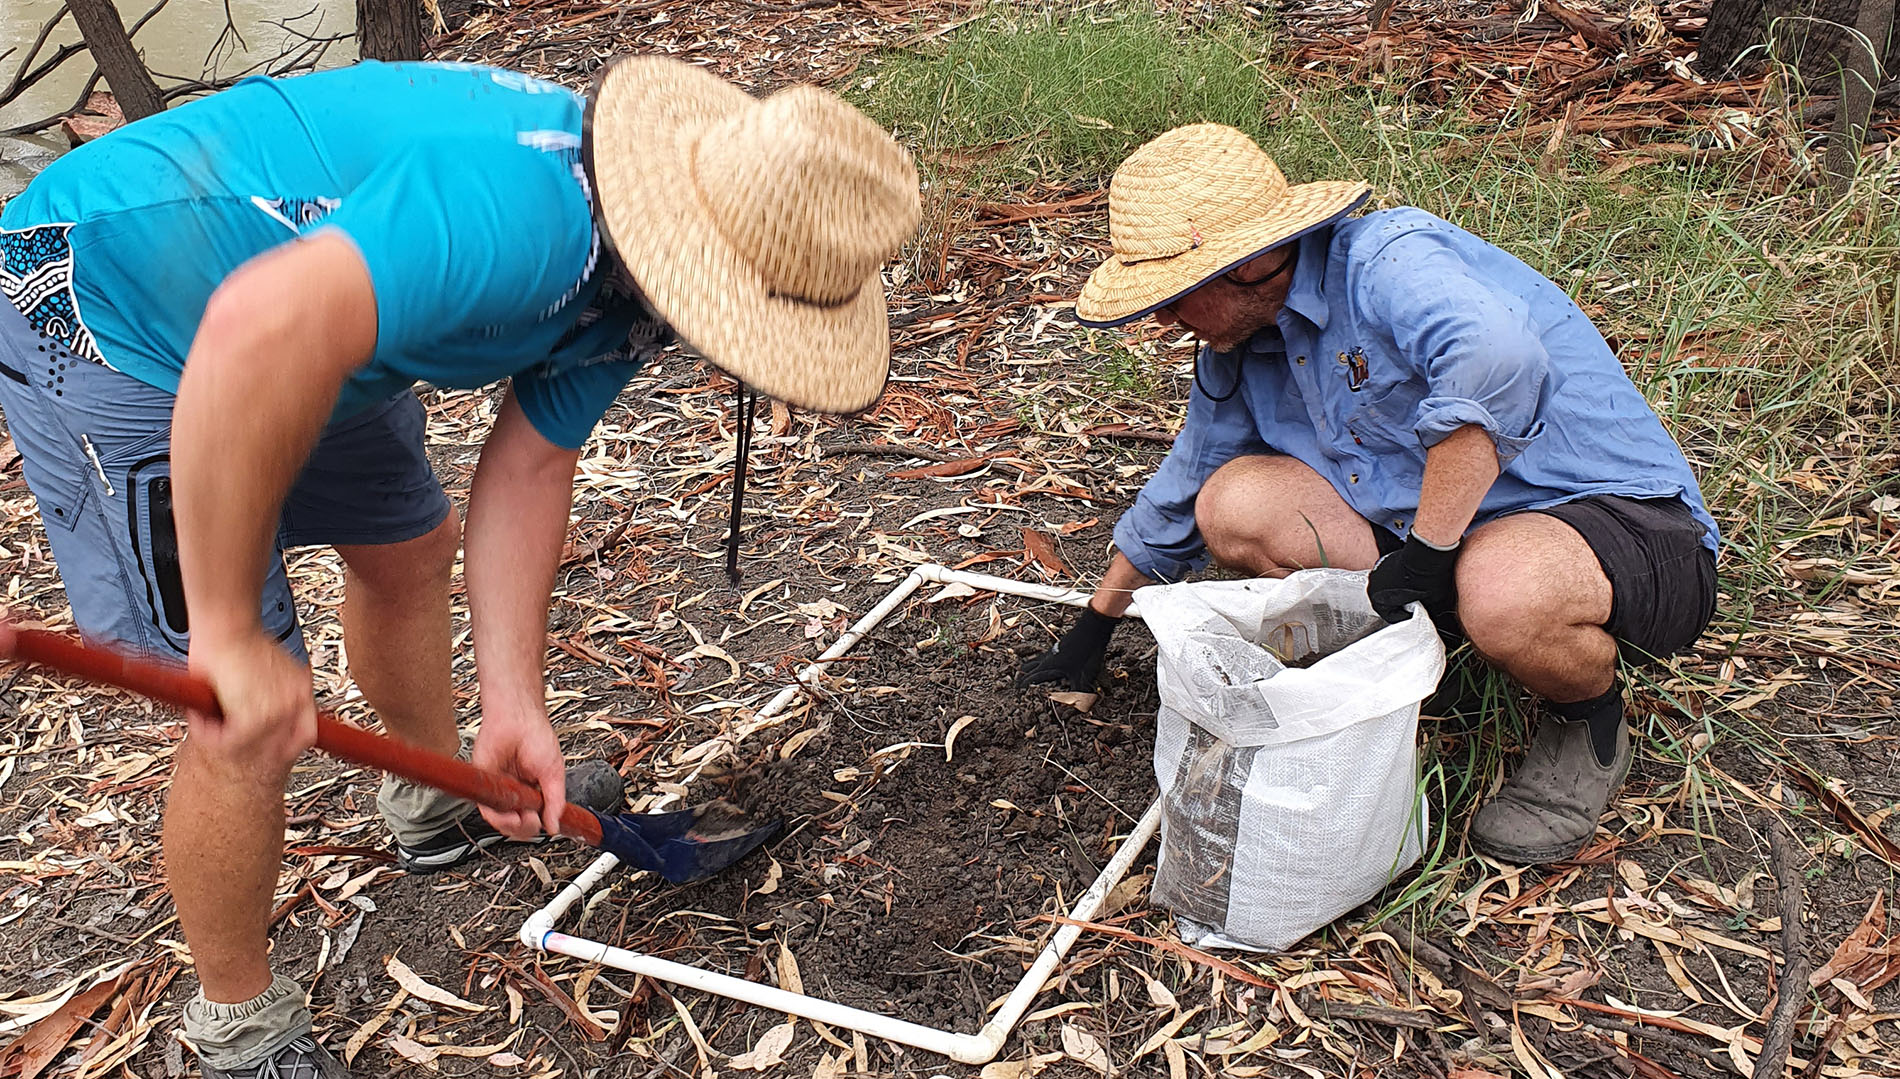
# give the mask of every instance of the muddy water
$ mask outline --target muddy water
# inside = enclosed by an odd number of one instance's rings
[[[234,74],[299,46],[302,38],[347,34],[354,25],[354,0],[172,0],[133,37],[149,68],[160,74],[192,79]],[[72,57],[55,72],[0,112],[0,131],[70,108],[94,67],[83,54]],[[62,0],[0,0],[0,54],[17,50],[0,61],[0,87],[10,81],[45,21],[61,7]],[[41,135],[0,140],[0,201],[18,191],[43,165],[67,147],[57,129]],[[39,55],[42,60],[60,44],[79,40],[77,30],[69,17],[58,26]],[[323,59],[324,67],[347,63],[356,58],[352,40],[331,44]],[[117,0],[128,29],[157,0]],[[243,44],[227,36],[219,45],[227,7]]]

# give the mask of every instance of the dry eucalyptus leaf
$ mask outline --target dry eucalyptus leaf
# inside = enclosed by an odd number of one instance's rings
[[[1104,1075],[1109,1073],[1108,1054],[1095,1037],[1073,1024],[1065,1024],[1061,1030],[1061,1039],[1064,1051],[1067,1056]]]
[[[1046,1053],[1015,1061],[993,1062],[985,1066],[979,1074],[979,1079],[1027,1079],[1037,1074],[1050,1064],[1063,1058],[1062,1053]]]
[[[753,891],[753,895],[761,895],[770,894],[776,891],[782,879],[783,869],[780,863],[773,859],[770,863],[765,881]]]
[[[1067,705],[1084,714],[1088,714],[1099,699],[1099,695],[1095,693],[1068,691],[1058,691],[1050,694],[1050,699],[1059,704]]]
[[[796,958],[787,945],[782,942],[776,964],[780,988],[793,993],[803,993],[802,980]]]
[[[347,1066],[377,1032],[391,1018],[403,1001],[407,1000],[409,995],[405,990],[399,989],[384,1006],[375,1017],[361,1024],[348,1040],[344,1052],[344,1061]]]
[[[956,738],[960,732],[972,723],[976,721],[978,717],[971,715],[964,715],[955,721],[949,728],[945,736],[944,745],[946,762],[953,760],[953,749]]]
[[[1142,971],[1142,976],[1146,985],[1149,999],[1154,1006],[1176,1012],[1180,1011],[1180,1006],[1176,998],[1168,988],[1156,979]]]
[[[728,1065],[736,1070],[766,1071],[783,1063],[783,1054],[791,1044],[795,1031],[795,1024],[789,1021],[770,1028],[748,1052],[731,1058]]]
[[[823,733],[823,729],[815,728],[801,731],[787,739],[780,751],[780,758],[789,760],[806,745]]]
[[[444,1006],[472,1012],[489,1011],[489,1007],[466,1000],[423,979],[394,956],[386,957],[386,968],[391,977],[408,993],[418,999]]]
[[[388,1042],[389,1048],[404,1059],[414,1064],[432,1067],[437,1057],[441,1055],[440,1047],[425,1046],[403,1035],[393,1035]]]

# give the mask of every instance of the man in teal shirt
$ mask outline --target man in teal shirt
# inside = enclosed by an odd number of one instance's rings
[[[449,577],[462,545],[483,714],[473,759],[540,787],[544,812],[474,814],[465,803],[392,782],[378,800],[410,870],[445,869],[505,836],[529,838],[558,816],[567,782],[544,702],[545,624],[580,445],[643,359],[676,338],[756,390],[820,411],[853,412],[876,400],[889,368],[881,265],[916,227],[919,194],[909,157],[873,123],[828,93],[799,86],[762,101],[680,62],[640,57],[614,64],[588,98],[514,72],[452,64],[366,65],[292,80],[259,79],[128,126],[55,162],[0,215],[0,398],[80,628],[88,636],[187,659],[216,688],[224,718],[192,715],[165,811],[166,871],[201,985],[184,1024],[210,1076],[339,1076],[343,1069],[315,1043],[301,989],[268,966],[268,914],[281,860],[284,782],[293,759],[314,740],[313,687],[279,553],[285,545],[330,544],[345,564],[344,630],[353,678],[394,736],[446,753],[458,749],[450,673]],[[411,386],[475,387],[509,382],[472,482],[465,533],[423,454],[424,414]]]

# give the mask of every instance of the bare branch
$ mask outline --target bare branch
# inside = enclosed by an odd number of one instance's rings
[[[247,76],[260,73],[274,77],[294,72],[315,69],[330,46],[339,41],[351,39],[351,34],[339,34],[323,38],[307,38],[300,49],[287,50],[252,64],[234,74],[207,79],[196,79],[156,72],[153,77],[167,80],[176,84],[165,88],[162,93],[166,101],[226,89]]]
[[[67,118],[81,111],[102,78],[102,74],[96,68],[87,80],[74,104],[67,109],[48,117],[9,129],[0,130],[0,138],[11,137],[36,133],[58,124]]]
[[[207,73],[216,69],[218,56],[225,48],[228,39],[236,43],[230,52],[249,51],[249,46],[238,29],[230,5],[230,0],[223,0],[224,24],[213,44],[207,52],[203,63]]]
[[[59,23],[70,15],[69,9],[63,2],[59,9],[43,23],[36,37],[21,61],[19,68],[8,85],[9,91],[20,81],[38,53]],[[8,55],[14,50],[9,50]]]
[[[0,90],[0,108],[7,106],[49,75],[68,59],[87,50],[83,41],[60,46],[54,53],[36,66],[28,68],[58,23],[71,13],[64,5],[42,28],[39,35],[4,90]],[[133,36],[168,4],[170,0],[157,0],[156,4],[137,20],[127,31],[128,37]],[[49,119],[51,123],[41,122],[37,130],[59,121],[75,110],[68,110]]]

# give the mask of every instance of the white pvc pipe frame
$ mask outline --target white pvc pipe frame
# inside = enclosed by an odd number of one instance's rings
[[[556,931],[555,922],[621,863],[612,854],[603,854],[523,924],[518,937],[528,947],[583,959],[833,1026],[837,1026],[933,1052],[967,1065],[991,1062],[1082,931],[1079,925],[1062,924],[993,1018],[974,1034],[960,1034],[710,971]],[[929,562],[916,569],[759,711],[758,718],[768,718],[783,710],[830,666],[925,583],[964,584],[974,589],[1075,606],[1086,604],[1088,593],[957,570]],[[1158,798],[1148,809],[1091,886],[1075,902],[1068,917],[1078,922],[1091,920],[1157,831],[1161,808]],[[1133,605],[1128,614],[1140,615]]]

